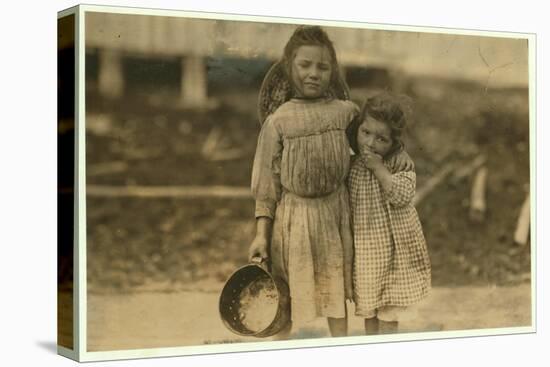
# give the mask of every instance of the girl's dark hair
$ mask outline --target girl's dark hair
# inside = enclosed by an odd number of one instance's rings
[[[331,61],[331,80],[330,85],[333,86],[340,82],[340,72],[335,50],[332,42],[325,31],[320,26],[309,26],[303,25],[296,28],[286,45],[283,54],[283,63],[286,74],[289,81],[292,81],[292,63],[297,49],[302,46],[317,46],[326,47],[330,55]]]
[[[351,123],[347,130],[348,140],[353,151],[359,155],[359,150],[357,142],[358,129],[365,119],[369,116],[385,124],[390,128],[393,145],[386,157],[386,158],[402,150],[404,146],[401,138],[402,132],[406,126],[406,113],[409,107],[404,104],[410,103],[408,97],[400,97],[394,96],[388,93],[382,93],[366,99],[357,118]]]
[[[349,89],[339,69],[335,51],[333,44],[324,30],[317,26],[299,26],[290,38],[285,47],[282,59],[274,64],[265,76],[261,86],[258,101],[258,114],[261,125],[269,115],[275,112],[277,108],[294,97],[295,92],[292,80],[292,65],[295,55],[297,49],[302,46],[319,46],[326,47],[331,57],[331,78],[328,89],[323,97],[332,98],[342,100],[350,100],[350,94]]]

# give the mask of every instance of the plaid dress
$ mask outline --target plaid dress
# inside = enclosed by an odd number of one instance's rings
[[[390,192],[385,192],[375,175],[364,164],[360,159],[355,159],[352,164],[349,181],[355,256],[353,273],[354,297],[357,316],[372,317],[381,306],[406,306],[416,303],[426,296],[431,286],[431,268],[425,240],[417,213],[411,202],[415,194],[416,176],[414,171],[392,173],[392,186]]]
[[[349,197],[346,182],[350,165],[349,145],[345,131],[357,112],[357,107],[351,102],[332,99],[304,100],[292,100],[285,103],[266,119],[259,136],[252,172],[252,190],[256,203],[256,217],[268,217],[274,219],[270,249],[272,274],[286,280],[289,286],[291,299],[291,313],[293,322],[306,322],[318,317],[330,317],[341,318],[346,316],[345,301],[345,289],[351,292],[352,280],[353,243],[350,220]]]

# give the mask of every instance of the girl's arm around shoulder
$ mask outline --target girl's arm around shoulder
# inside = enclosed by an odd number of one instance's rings
[[[413,161],[409,155],[406,151],[402,145],[392,156],[387,162],[392,172],[393,173],[401,171],[414,171],[415,166]]]

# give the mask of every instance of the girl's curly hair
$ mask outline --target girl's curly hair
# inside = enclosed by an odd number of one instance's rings
[[[353,151],[359,155],[359,149],[357,143],[357,139],[358,129],[365,119],[369,116],[385,124],[390,128],[393,145],[386,157],[386,158],[402,150],[404,145],[401,139],[402,133],[407,124],[407,117],[410,113],[410,107],[411,101],[410,97],[402,95],[393,95],[387,92],[383,92],[372,97],[366,99],[357,118],[350,124],[347,130],[348,140]]]

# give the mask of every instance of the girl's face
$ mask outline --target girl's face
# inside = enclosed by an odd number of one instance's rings
[[[298,97],[307,98],[317,98],[323,96],[329,87],[332,71],[332,66],[330,54],[327,48],[323,46],[305,45],[307,46],[300,46],[296,51],[291,67],[292,80]]]
[[[381,155],[383,158],[390,151],[393,145],[393,140],[391,136],[391,128],[384,123],[369,116],[368,115],[359,127],[357,137],[358,146],[361,154],[363,154],[368,151]]]

